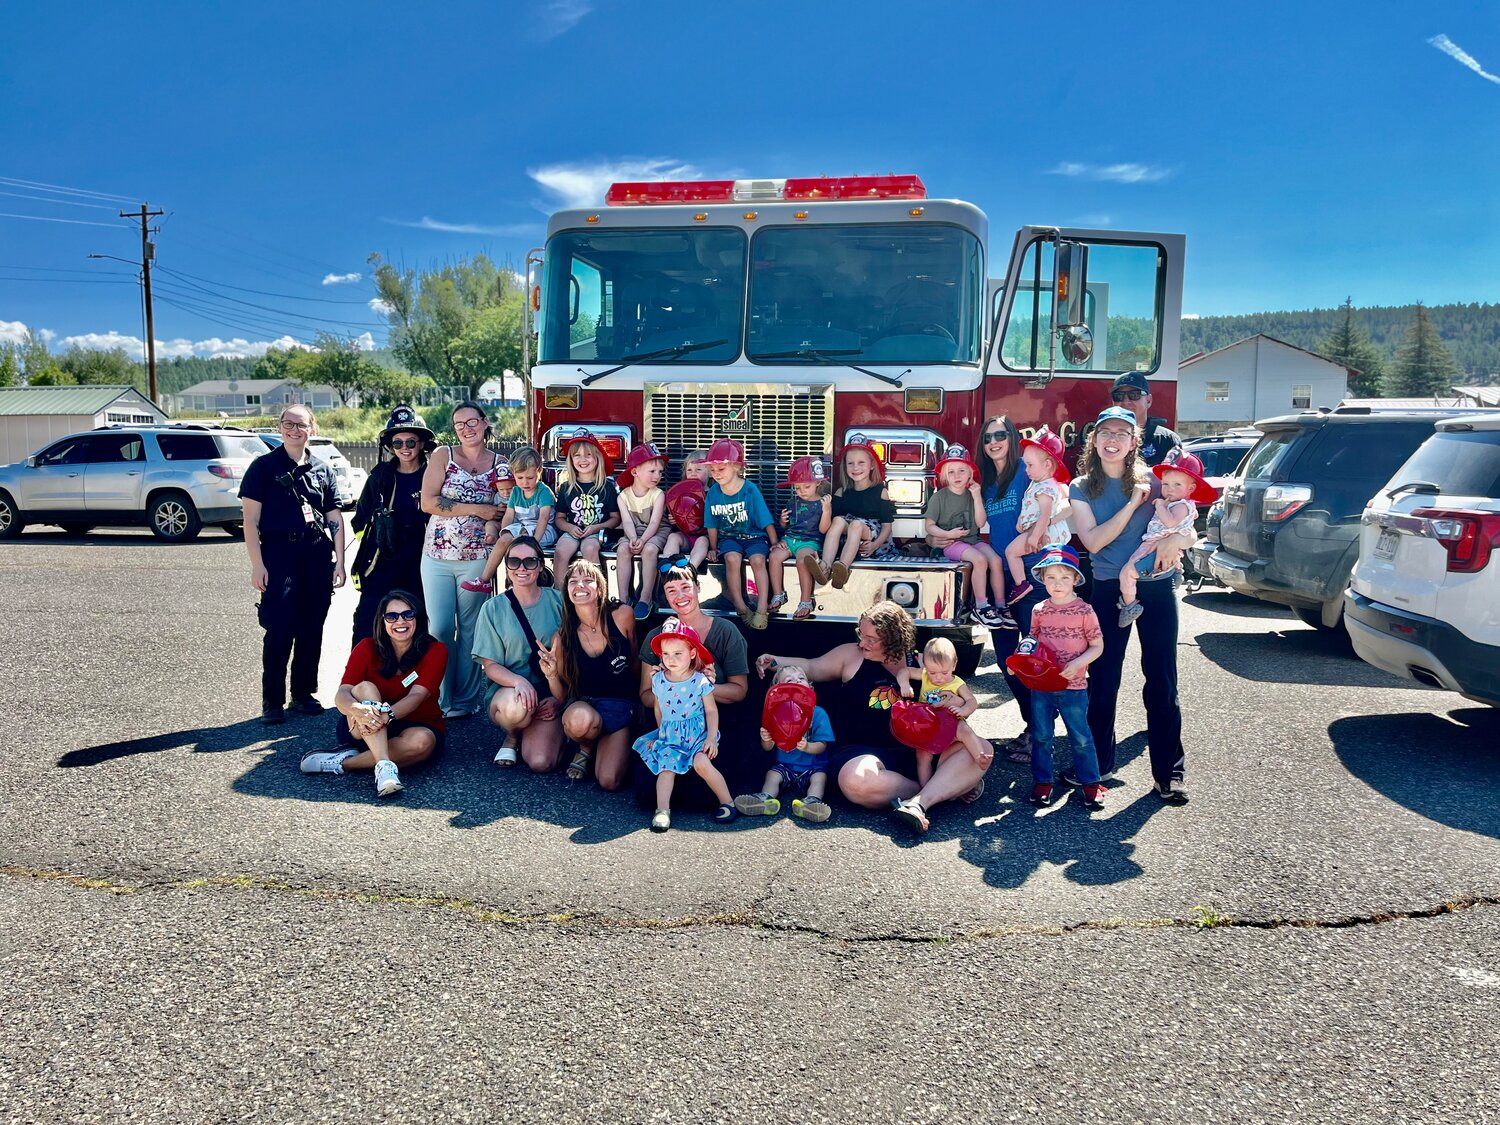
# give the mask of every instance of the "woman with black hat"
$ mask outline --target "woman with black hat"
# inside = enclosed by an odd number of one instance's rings
[[[420,567],[427,514],[421,510],[420,499],[422,480],[434,434],[410,405],[396,406],[379,437],[381,459],[368,478],[352,519],[353,530],[361,537],[351,573],[361,593],[353,624],[353,644],[372,636],[375,610],[389,590],[422,590]]]

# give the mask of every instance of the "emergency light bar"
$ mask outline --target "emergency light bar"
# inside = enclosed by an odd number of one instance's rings
[[[760,179],[701,181],[622,182],[611,185],[605,198],[608,206],[624,206],[702,203],[900,199],[918,200],[926,198],[926,189],[921,179],[914,175],[888,175],[882,176],[833,177],[774,180]]]

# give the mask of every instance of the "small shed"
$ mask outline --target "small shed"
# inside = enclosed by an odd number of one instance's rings
[[[1251,424],[1256,420],[1321,407],[1333,408],[1346,397],[1350,370],[1342,364],[1264,334],[1258,334],[1211,352],[1189,357],[1178,366],[1178,431],[1184,436],[1201,436]]]
[[[8,464],[20,461],[52,440],[70,434],[116,423],[131,425],[159,424],[167,421],[167,415],[133,387],[120,385],[76,385],[72,386],[0,387],[0,463]]]

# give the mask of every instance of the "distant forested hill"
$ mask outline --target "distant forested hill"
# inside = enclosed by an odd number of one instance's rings
[[[1182,357],[1217,349],[1259,332],[1312,351],[1344,316],[1339,308],[1300,311],[1271,312],[1230,316],[1206,316],[1182,321]],[[1471,304],[1425,306],[1430,321],[1454,356],[1465,383],[1500,382],[1500,304]],[[1373,344],[1389,359],[1394,356],[1415,316],[1415,306],[1355,308],[1354,322],[1365,330]]]

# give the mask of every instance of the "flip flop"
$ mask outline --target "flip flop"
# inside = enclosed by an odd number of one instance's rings
[[[915,832],[919,834],[925,834],[930,826],[926,814],[919,801],[915,799],[900,802],[893,810],[895,816]]]
[[[587,777],[593,756],[590,752],[579,747],[566,770],[566,777],[571,781],[578,781],[583,780]]]
[[[816,607],[815,602],[811,600],[804,600],[799,602],[792,616],[794,620],[803,620],[811,616]]]
[[[784,592],[780,592],[775,594],[770,600],[768,607],[769,611],[773,612],[778,610],[786,604],[788,600],[788,595]]]
[[[965,804],[973,804],[979,800],[983,795],[985,790],[985,779],[981,777],[973,788],[959,797],[960,801]]]

